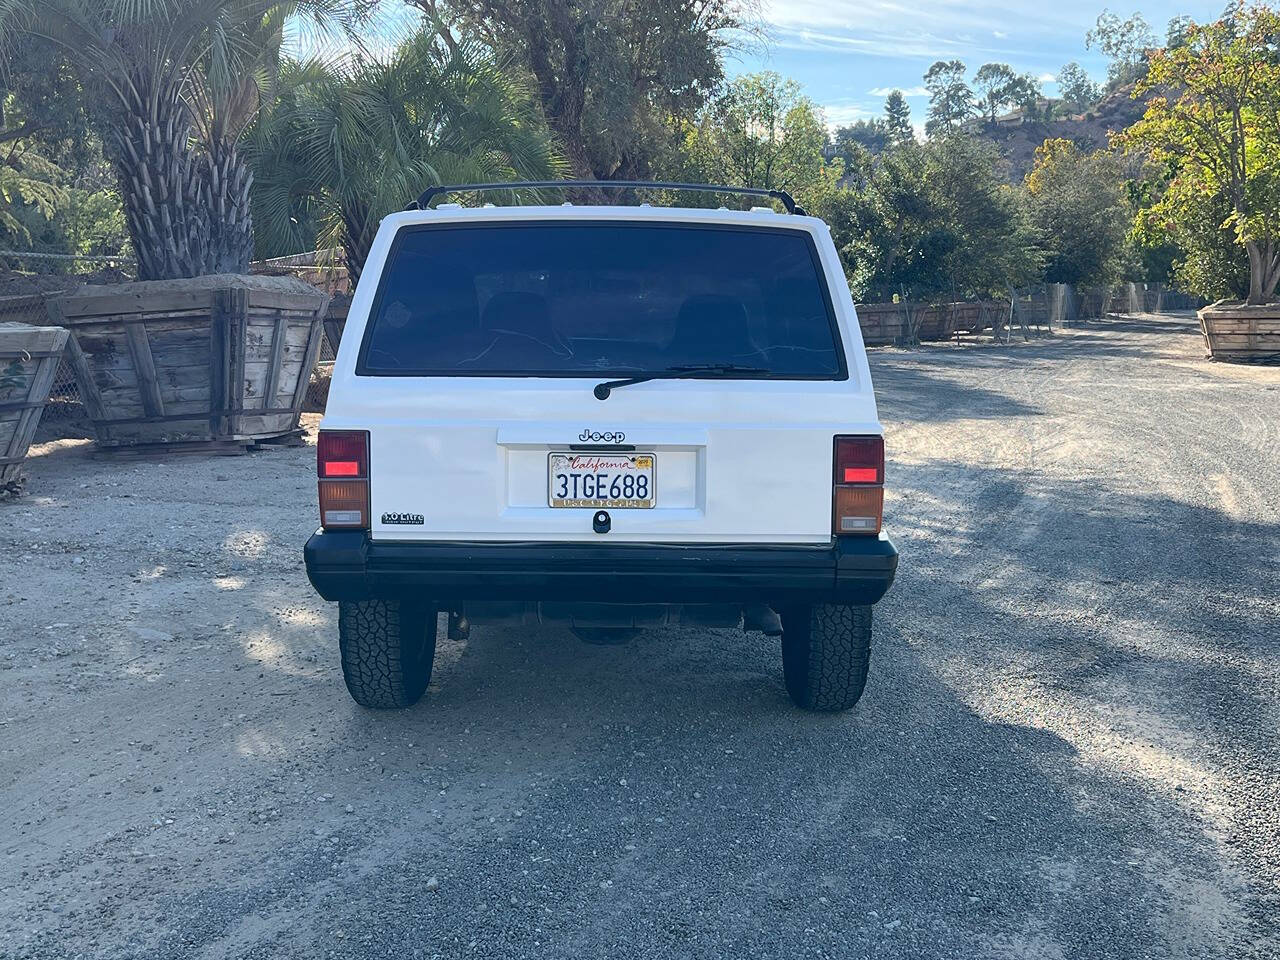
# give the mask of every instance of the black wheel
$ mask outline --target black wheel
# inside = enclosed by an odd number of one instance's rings
[[[434,609],[402,601],[340,601],[339,608],[339,638],[343,675],[350,694],[357,703],[368,708],[387,709],[411,706],[420,699],[430,680],[436,643],[436,613]]]
[[[829,712],[845,710],[854,706],[863,694],[870,660],[872,607],[818,604],[782,612],[783,635],[781,640],[785,685],[795,705],[807,710]]]

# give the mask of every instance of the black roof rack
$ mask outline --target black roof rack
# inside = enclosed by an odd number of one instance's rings
[[[477,184],[443,185],[429,187],[405,209],[427,209],[433,198],[451,193],[496,190],[581,188],[617,189],[642,188],[740,194],[766,197],[780,201],[789,214],[804,216],[805,212],[786,191],[772,189],[718,185],[641,181],[554,180],[550,181],[525,181]]]

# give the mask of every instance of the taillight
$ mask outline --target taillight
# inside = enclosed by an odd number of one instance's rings
[[[884,454],[883,438],[879,436],[837,436],[834,447],[833,505],[833,533],[837,535],[876,535],[881,531],[883,506]]]
[[[323,529],[366,529],[370,527],[369,460],[369,436],[367,431],[337,431],[321,430],[317,442],[317,465],[320,518]]]

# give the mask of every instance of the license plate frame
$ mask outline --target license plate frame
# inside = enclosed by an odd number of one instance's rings
[[[653,509],[656,505],[656,455],[650,452],[604,453],[565,451],[553,451],[548,454],[547,487],[547,506],[552,509]],[[600,473],[600,461],[613,462],[627,461],[635,471],[634,477],[646,477],[648,496],[642,499],[635,497],[587,497],[557,496],[557,463],[563,463],[580,477],[589,476],[593,478],[592,489]],[[565,482],[564,487],[566,493],[578,491],[578,486]],[[613,468],[608,468],[609,474],[625,477],[625,473]],[[614,481],[611,477],[607,485],[613,487]],[[577,460],[582,463],[573,465]]]

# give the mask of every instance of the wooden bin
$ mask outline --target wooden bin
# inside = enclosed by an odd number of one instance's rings
[[[353,297],[349,294],[338,294],[333,296],[328,306],[324,322],[324,327],[330,350],[335,356],[339,347]]]
[[[75,371],[82,399],[101,448],[147,447],[156,445],[239,448],[295,433],[319,345],[328,295],[293,277],[223,275],[185,280],[138,282],[102,287],[83,287],[49,302],[50,318],[71,330],[68,354]]]
[[[24,480],[22,467],[52,386],[57,365],[67,340],[67,330],[55,327],[37,327],[22,323],[0,323],[0,499],[20,492]]]
[[[1253,306],[1239,303],[1220,302],[1199,310],[1198,315],[1207,348],[1213,359],[1237,362],[1257,362],[1280,363],[1280,303]]]

